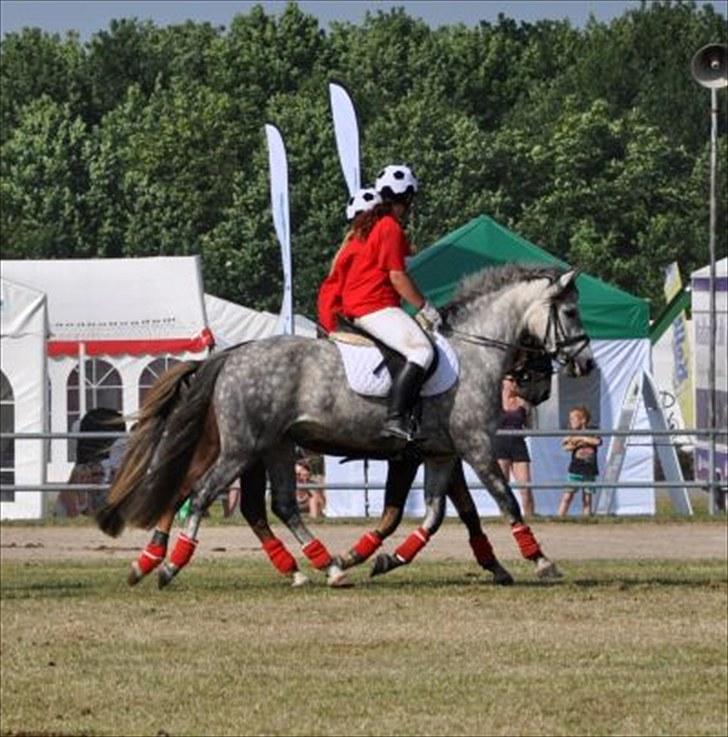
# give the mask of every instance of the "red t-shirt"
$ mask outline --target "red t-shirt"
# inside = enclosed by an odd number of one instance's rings
[[[376,223],[362,247],[357,252],[345,276],[342,292],[342,312],[348,317],[360,317],[387,307],[399,306],[401,299],[391,282],[389,271],[406,271],[405,259],[410,253],[410,247],[401,224],[392,215],[385,215]]]
[[[364,244],[359,238],[351,237],[341,249],[336,257],[330,273],[323,282],[319,290],[317,302],[318,322],[329,333],[336,330],[337,324],[336,315],[342,312],[342,290],[346,275],[354,257]]]

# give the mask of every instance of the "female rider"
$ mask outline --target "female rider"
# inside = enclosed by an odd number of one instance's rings
[[[347,219],[351,224],[342,244],[333,259],[329,273],[323,282],[319,290],[317,302],[318,318],[319,325],[328,333],[335,331],[337,323],[337,315],[341,313],[342,305],[342,288],[345,277],[354,255],[363,245],[363,240],[361,236],[361,226],[364,214],[382,202],[381,198],[373,188],[361,188],[349,199],[346,209]]]
[[[387,417],[381,434],[386,437],[410,441],[409,415],[423,382],[426,371],[434,357],[433,347],[420,325],[399,306],[402,298],[418,310],[417,319],[435,330],[442,322],[438,312],[424,297],[406,272],[405,258],[410,254],[410,246],[402,226],[419,186],[410,168],[403,165],[388,165],[379,175],[375,183],[375,188],[383,202],[363,215],[359,231],[364,243],[353,255],[342,285],[342,313],[375,337],[405,356],[406,364],[392,382]]]

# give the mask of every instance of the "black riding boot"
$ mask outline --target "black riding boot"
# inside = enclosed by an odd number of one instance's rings
[[[415,363],[407,362],[403,368],[395,378],[393,382],[389,397],[388,415],[381,433],[382,436],[409,441],[411,437],[408,426],[411,409],[417,398],[425,376],[425,370]]]

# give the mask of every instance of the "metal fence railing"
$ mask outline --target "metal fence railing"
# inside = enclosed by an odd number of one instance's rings
[[[727,493],[726,480],[722,480],[711,489],[711,480],[657,481],[647,479],[625,482],[603,481],[580,482],[579,486],[598,489],[617,487],[622,489],[671,488],[698,489],[719,495]],[[586,429],[577,431],[581,435],[597,435],[603,437],[621,436],[684,437],[697,437],[728,436],[727,430],[699,428],[685,428],[660,431],[647,429],[615,430]],[[55,440],[84,438],[89,439],[116,439],[129,435],[124,432],[106,432],[102,431],[78,432],[42,432],[0,433],[0,440]],[[110,484],[73,484],[53,482],[30,484],[0,483],[0,490],[12,492],[100,491],[110,489]],[[537,429],[511,430],[503,429],[497,431],[497,435],[523,437],[565,437],[574,434],[574,430],[562,429],[541,430]],[[374,483],[365,478],[362,483],[339,483],[325,484],[325,488],[334,490],[379,490],[385,488],[384,483]],[[564,479],[536,483],[509,483],[513,489],[529,488],[535,491],[559,489],[565,485]],[[322,484],[299,484],[302,489],[320,489]],[[412,489],[423,489],[422,484],[414,484]],[[481,489],[486,487],[476,485],[472,488]]]

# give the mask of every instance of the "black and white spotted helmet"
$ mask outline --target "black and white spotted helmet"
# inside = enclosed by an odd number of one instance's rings
[[[407,165],[387,165],[378,175],[375,184],[376,191],[381,195],[383,199],[398,199],[408,195],[412,195],[418,191],[418,182],[411,170]]]
[[[358,215],[371,209],[378,204],[381,204],[382,199],[374,188],[360,188],[348,201],[346,211],[347,220],[351,221]]]

